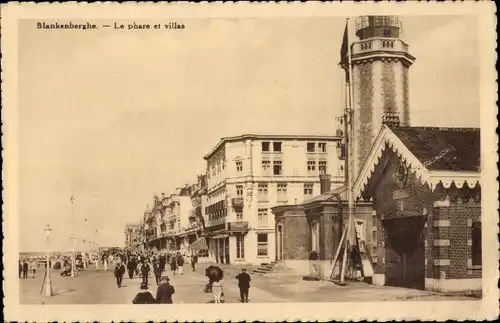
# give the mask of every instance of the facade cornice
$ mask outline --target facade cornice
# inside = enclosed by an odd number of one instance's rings
[[[205,161],[206,160],[216,153],[218,150],[228,142],[240,141],[249,140],[247,139],[256,140],[313,140],[334,141],[338,141],[343,139],[339,136],[313,135],[287,135],[265,134],[244,134],[239,136],[227,137],[223,137],[219,142],[209,153],[204,156]]]

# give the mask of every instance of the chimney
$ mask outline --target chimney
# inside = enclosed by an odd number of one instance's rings
[[[320,174],[320,193],[323,194],[330,191],[331,187],[331,175],[329,174]]]

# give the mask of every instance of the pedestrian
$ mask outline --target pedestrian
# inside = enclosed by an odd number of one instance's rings
[[[123,276],[125,273],[125,267],[121,262],[117,262],[114,270],[114,274],[116,278],[117,287],[120,288],[122,283]]]
[[[133,278],[135,267],[134,261],[131,259],[130,258],[127,264],[127,268],[129,276],[129,279],[133,279]]]
[[[178,266],[178,271],[180,274],[181,275],[183,274],[183,270],[184,260],[183,256],[180,254],[179,253],[177,262]]]
[[[22,262],[23,261],[19,260],[19,277],[21,280],[22,276],[23,268]]]
[[[153,295],[148,291],[148,287],[147,284],[142,283],[140,286],[140,290],[139,292],[134,298],[132,302],[134,304],[156,304],[157,302]]]
[[[172,257],[170,264],[171,270],[175,276],[176,273],[177,267],[177,264],[176,257]]]
[[[149,264],[147,260],[144,260],[142,264],[141,265],[142,281],[143,285],[144,283],[147,287],[148,283],[148,278],[150,270],[150,268]]]
[[[165,254],[162,253],[159,258],[159,264],[161,272],[163,272],[165,269],[166,259]]]
[[[214,297],[214,303],[221,303],[221,298],[223,295],[223,289],[222,284],[220,280],[212,282],[212,293]]]
[[[172,295],[176,293],[175,292],[174,286],[170,285],[170,280],[168,276],[162,276],[160,280],[161,284],[159,286],[157,290],[156,299],[158,303],[169,304],[173,304]]]
[[[242,303],[244,302],[248,302],[248,297],[251,279],[250,275],[247,273],[245,268],[243,268],[241,273],[236,276],[235,279],[238,279],[238,285],[240,292],[240,299]]]
[[[33,260],[30,265],[30,271],[33,279],[34,277],[35,279],[36,270],[38,267],[38,262],[35,260]]]
[[[156,284],[158,285],[160,284],[161,276],[162,273],[161,268],[158,262],[154,262],[153,265],[153,269],[155,277]]]
[[[23,272],[23,278],[27,278],[28,276],[28,268],[29,268],[28,264],[26,260],[23,260],[23,268],[22,266]]]
[[[108,259],[109,259],[106,253],[105,255],[104,253],[103,258],[104,271],[107,271],[108,267]]]
[[[195,272],[196,270],[196,264],[198,260],[196,253],[195,255],[194,253],[191,257],[191,261],[192,271]]]

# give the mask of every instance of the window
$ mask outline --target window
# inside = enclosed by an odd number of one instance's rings
[[[312,198],[313,194],[313,185],[315,184],[304,184],[304,199]]]
[[[307,152],[315,152],[315,143],[307,143]]]
[[[326,174],[327,172],[327,162],[325,161],[319,161],[318,167],[320,175],[321,174]]]
[[[237,197],[242,197],[243,195],[243,186],[241,185],[236,185],[236,193]]]
[[[373,231],[372,232],[372,241],[375,245],[377,241],[377,231],[375,230]]]
[[[236,216],[237,221],[242,221],[243,219],[243,214],[242,212],[238,212],[237,211]]]
[[[318,148],[319,152],[325,153],[326,151],[326,143],[318,143]]]
[[[268,209],[266,208],[259,208],[258,211],[258,226],[261,227],[267,227],[268,225]]]
[[[344,174],[344,166],[342,165],[339,166],[339,170],[338,174],[339,176],[343,176]]]
[[[472,265],[475,266],[481,266],[482,264],[482,247],[481,242],[482,244],[481,229],[481,222],[473,222],[472,225]]]
[[[375,213],[373,216],[372,214],[372,225],[373,227],[377,227],[377,217]]]
[[[282,161],[276,160],[274,161],[273,162],[273,175],[282,175]]]
[[[262,162],[262,166],[263,172],[265,175],[269,175],[270,173],[271,162],[268,160],[263,160]]]
[[[242,161],[236,161],[236,169],[239,173],[240,172],[243,170],[243,166]]]
[[[273,142],[273,151],[276,152],[281,152],[282,150],[282,143],[280,142]]]
[[[268,200],[268,184],[258,184],[258,201],[263,202],[267,202]]]
[[[270,142],[262,142],[262,152],[269,152],[270,150]]]
[[[307,165],[308,175],[315,175],[316,165],[316,161],[312,160],[308,160],[310,161],[307,161]]]
[[[257,234],[258,246],[257,252],[257,256],[267,256],[268,254],[268,235],[266,234]]]
[[[287,184],[278,184],[277,187],[277,202],[286,202],[287,200]]]
[[[239,259],[244,259],[244,236],[242,235],[237,235],[236,238],[236,258]]]

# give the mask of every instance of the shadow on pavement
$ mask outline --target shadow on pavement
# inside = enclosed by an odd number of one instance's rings
[[[62,290],[59,290],[53,293],[53,296],[55,296],[63,294],[70,292],[72,292],[76,290],[72,288],[68,289]]]

